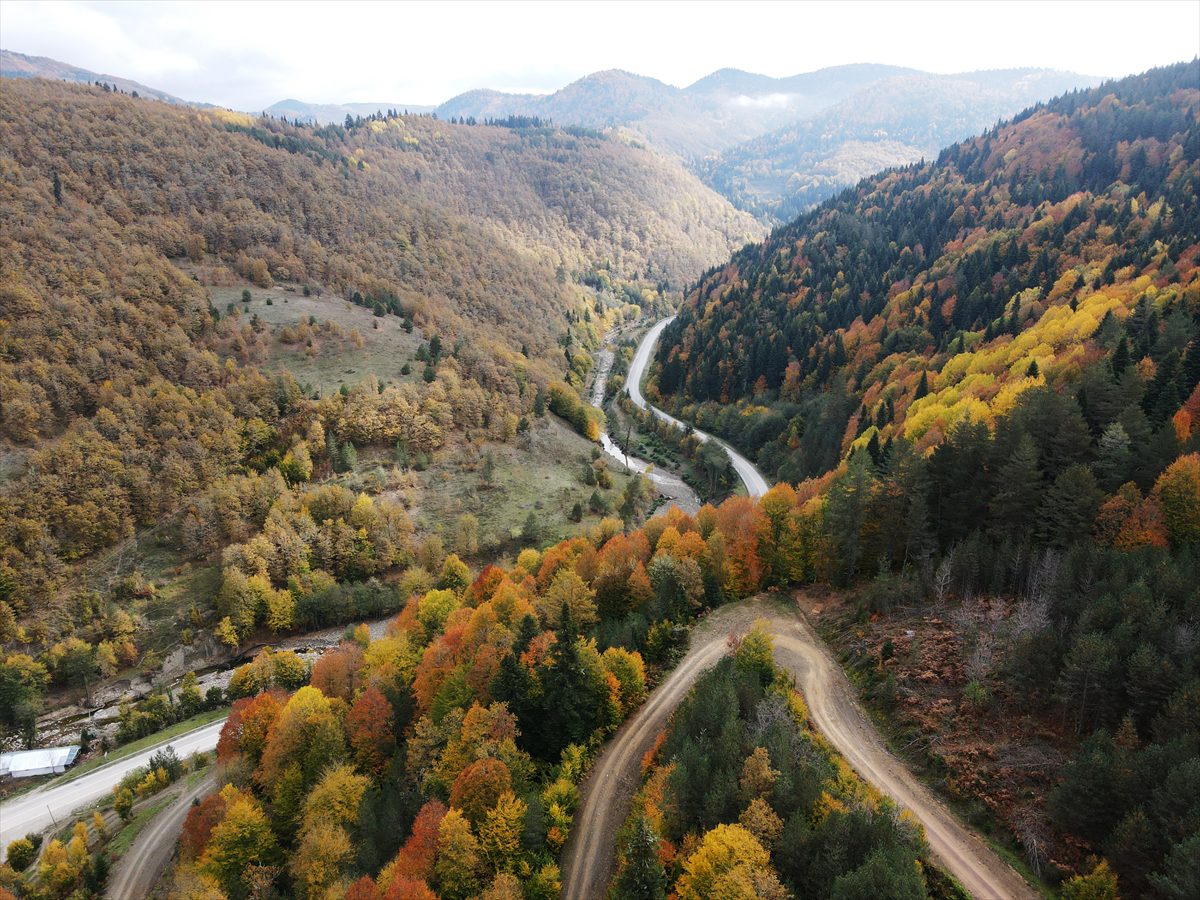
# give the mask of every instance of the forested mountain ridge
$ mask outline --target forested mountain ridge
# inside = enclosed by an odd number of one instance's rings
[[[0,96],[3,190],[0,200],[0,434],[4,435],[4,482],[0,501],[0,639],[38,643],[93,619],[91,593],[75,591],[74,567],[149,526],[174,525],[184,499],[200,497],[192,553],[211,554],[242,531],[206,517],[237,502],[209,495],[233,489],[245,502],[257,489],[278,496],[277,466],[291,467],[291,482],[340,464],[337,447],[374,445],[427,455],[457,430],[509,441],[546,386],[560,377],[579,382],[604,308],[653,301],[670,285],[682,283],[756,232],[756,225],[669,160],[618,141],[554,129],[455,126],[426,117],[389,117],[318,130],[230,113],[175,107],[92,87],[26,80],[6,82]],[[260,290],[279,283],[341,309],[352,302],[425,338],[423,378],[391,378],[317,401],[286,371],[268,375],[260,369],[272,340],[296,343],[312,357],[329,336],[315,316],[273,335],[250,307],[214,301],[217,288],[236,296],[232,283]],[[105,592],[95,622],[114,611]]]
[[[292,121],[299,121],[318,125],[343,123],[347,114],[352,117],[365,116],[387,109],[393,109],[413,114],[430,113],[435,107],[426,105],[389,102],[313,103],[290,98],[273,103],[263,111],[268,115]]]
[[[0,77],[19,79],[40,78],[87,84],[106,83],[128,93],[137,92],[138,95],[171,103],[203,106],[208,104],[191,102],[124,77],[97,73],[47,57],[28,55],[0,48]]]
[[[933,151],[952,139],[965,136],[1032,103],[1095,80],[1074,73],[1029,69],[938,75],[887,65],[860,64],[831,67],[780,79],[731,69],[721,69],[681,89],[650,78],[618,70],[593,73],[548,95],[510,94],[492,90],[470,91],[443,103],[436,111],[441,118],[494,118],[512,115],[537,116],[564,125],[623,128],[666,151],[693,162],[704,179],[742,207],[769,214],[781,198],[797,192],[771,183],[748,185],[768,168],[772,178],[807,177],[805,156],[851,140],[883,141],[882,131],[896,131],[895,143],[917,128],[909,124],[923,119],[946,139],[917,140],[918,134],[908,135],[910,144]],[[841,169],[833,187],[820,187],[815,199],[822,199],[849,180]],[[916,158],[911,149],[885,157],[887,163],[908,162]],[[914,108],[908,95],[918,86],[924,94]],[[858,171],[860,177],[876,169]]]
[[[662,339],[657,383],[677,414],[728,438],[784,484],[775,488],[802,509],[795,539],[813,554],[791,577],[855,588],[845,609],[827,625],[871,703],[891,720],[901,741],[956,802],[1005,825],[1031,870],[1054,882],[1074,869],[1095,889],[1132,897],[1193,897],[1200,854],[1200,677],[1195,637],[1200,619],[1200,299],[1200,62],[1192,61],[1068,95],[943,152],[935,162],[882,173],[818,207],[703,277]]]
[[[414,113],[432,112],[444,120],[486,121],[520,117],[547,120],[561,126],[621,130],[687,162],[704,181],[739,207],[770,223],[784,220],[868,174],[933,155],[942,147],[1064,91],[1097,83],[1088,76],[1049,69],[1008,69],[941,75],[897,66],[864,63],[835,66],[779,78],[732,69],[720,69],[683,88],[620,69],[591,73],[549,94],[513,93],[484,88],[464,92],[434,107],[391,103],[312,103],[288,98],[266,108],[267,115],[319,125],[336,125],[391,108]],[[59,61],[4,51],[0,74],[15,77],[46,77],[89,83],[100,80],[126,91],[179,103],[187,102],[128,80],[95,74]]]
[[[882,173],[777,230],[763,244],[749,245],[702,279],[662,339],[660,389],[685,401],[753,402],[736,430],[767,468],[796,480],[830,470],[857,436],[906,437],[923,449],[936,444],[967,411],[989,421],[1009,410],[1018,392],[1040,384],[1079,380],[1081,370],[1124,342],[1125,367],[1146,359],[1139,372],[1155,395],[1146,405],[1160,424],[1172,416],[1194,387],[1191,374],[1158,375],[1169,351],[1171,372],[1195,372],[1196,255],[1200,232],[1196,62],[1072,94],[1027,112],[979,138],[952,146],[934,162]],[[1164,345],[1155,339],[1164,322],[1169,326]]]

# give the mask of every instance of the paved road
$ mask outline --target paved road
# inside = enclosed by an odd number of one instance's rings
[[[650,463],[625,453],[612,439],[607,431],[602,431],[599,438],[602,448],[612,457],[620,462],[629,470],[647,475],[658,491],[685,512],[695,514],[701,506],[698,496],[694,490],[678,476],[658,469]],[[614,336],[620,333],[620,328],[606,335],[604,343],[597,356],[597,369],[589,399],[591,405],[601,408],[607,383],[614,359],[614,352],[611,348],[611,342]]]
[[[690,650],[681,663],[606,745],[583,788],[582,799],[564,857],[564,899],[589,900],[603,897],[613,871],[615,833],[627,816],[641,776],[640,761],[698,677],[725,654],[728,633],[745,631],[757,618],[767,619],[775,634],[776,661],[796,678],[814,723],[859,774],[921,819],[933,854],[976,899],[1035,898],[1037,894],[974,833],[961,824],[951,812],[890,753],[858,705],[853,689],[838,664],[795,608],[763,597],[719,608],[694,630]]]
[[[646,334],[638,348],[631,364],[626,383],[627,390],[635,405],[642,409],[648,409],[656,417],[686,431],[690,426],[648,403],[641,391],[641,384],[656,344],[663,330],[676,317],[672,316],[660,321]],[[769,488],[767,481],[752,463],[725,442],[697,429],[691,428],[700,442],[713,441],[724,449],[751,497],[761,497]]]
[[[212,791],[216,785],[216,775],[211,771],[190,790],[186,790],[168,807],[159,813],[136,838],[130,848],[118,863],[109,877],[106,897],[112,900],[143,900],[156,885],[174,855],[177,839],[193,802]]]
[[[98,768],[72,780],[58,779],[0,805],[0,852],[12,840],[31,832],[41,831],[56,821],[60,824],[69,819],[72,812],[93,803],[111,791],[112,787],[129,771],[147,764],[153,753],[167,744],[172,745],[181,758],[200,751],[210,751],[215,748],[224,718],[146,750]]]

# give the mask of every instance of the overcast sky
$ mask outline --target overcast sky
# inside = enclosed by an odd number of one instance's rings
[[[1200,2],[965,2],[900,3],[550,2],[325,3],[321,2],[113,2],[0,0],[0,47],[28,54],[48,56],[102,73],[128,77],[179,96],[256,112],[285,97],[311,101],[435,104],[476,86],[546,93],[597,69],[622,68],[683,87],[717,68],[729,66],[779,77],[850,62],[892,63],[942,73],[984,68],[1045,66],[1101,76],[1119,76],[1194,57],[1200,52]]]

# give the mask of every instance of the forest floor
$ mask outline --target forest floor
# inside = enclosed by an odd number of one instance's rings
[[[999,693],[993,683],[984,694],[971,695],[964,635],[967,628],[962,609],[899,609],[884,615],[861,617],[851,596],[830,593],[819,598],[806,613],[843,663],[862,700],[892,750],[966,821],[978,829],[1011,863],[1032,876],[1047,879],[1078,868],[1085,849],[1060,842],[1042,809],[1057,774],[1069,757],[1074,739],[1060,718],[1023,697]]]

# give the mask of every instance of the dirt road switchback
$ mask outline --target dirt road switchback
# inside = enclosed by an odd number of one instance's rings
[[[628,814],[640,780],[640,761],[698,677],[725,654],[729,633],[744,633],[759,618],[767,620],[774,635],[776,661],[796,678],[814,724],[859,774],[920,819],[935,858],[975,897],[984,900],[1037,897],[1028,884],[972,831],[962,824],[887,748],[857,703],[855,692],[839,666],[790,600],[761,597],[719,608],[695,628],[688,654],[632,718],[621,727],[598,758],[585,784],[563,859],[565,900],[598,900],[604,896],[615,865],[615,834]]]

